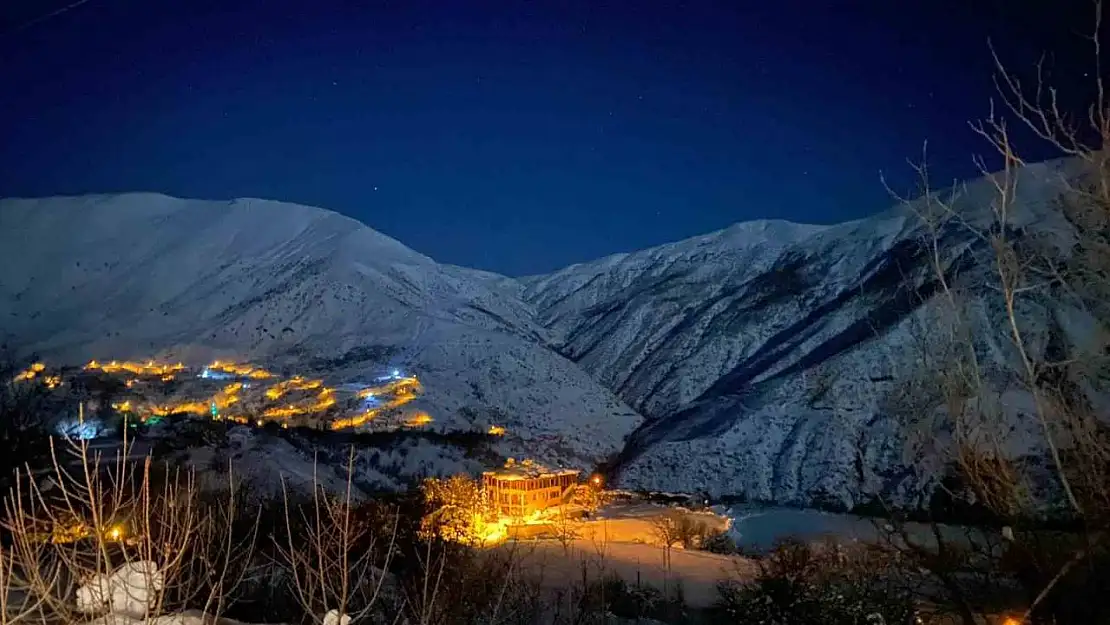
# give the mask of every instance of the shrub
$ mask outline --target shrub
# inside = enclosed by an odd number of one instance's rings
[[[817,550],[799,541],[789,540],[779,542],[767,557],[758,561],[759,572],[754,581],[746,584],[732,579],[718,584],[718,599],[710,610],[714,622],[742,625],[857,625],[868,623],[893,625],[913,622],[915,614],[914,603],[909,593],[895,585],[893,577],[860,562],[851,562],[835,551]]]
[[[675,585],[670,595],[655,586],[644,584],[630,584],[615,574],[607,574],[592,582],[584,569],[582,583],[571,590],[575,600],[574,608],[563,620],[567,622],[578,622],[602,615],[611,615],[623,619],[661,621],[671,623],[684,620],[690,610],[685,602],[680,583]]]
[[[456,475],[445,479],[428,478],[421,484],[427,508],[423,528],[426,537],[438,536],[446,539],[469,544],[481,544],[485,521],[490,512],[484,491],[477,481],[465,475]]]
[[[103,462],[82,442],[72,442],[69,449],[55,449],[51,479],[40,483],[25,476],[16,480],[14,490],[5,503],[3,524],[8,534],[7,548],[0,549],[0,590],[27,598],[22,604],[5,606],[15,616],[50,622],[78,622],[84,619],[88,601],[102,603],[87,587],[89,580],[109,578],[122,566],[132,570],[146,592],[125,598],[128,607],[154,613],[198,608],[217,615],[227,607],[250,564],[254,540],[240,541],[230,529],[240,522],[245,512],[231,487],[227,498],[219,502],[202,500],[191,474],[172,470],[158,470],[148,459],[145,463],[126,461],[128,449],[121,449],[116,462]],[[84,585],[86,605],[72,602],[75,592]],[[113,594],[104,609],[119,609],[121,598]],[[69,464],[67,451],[78,461]]]
[[[727,532],[716,531],[708,533],[701,541],[701,548],[706,551],[724,555],[730,555],[738,553],[738,548],[735,542]]]
[[[11,485],[16,470],[29,466],[34,469],[46,466],[49,462],[49,432],[45,423],[49,410],[49,390],[37,379],[18,381],[14,379],[21,371],[9,360],[0,357],[0,492],[6,492]]]

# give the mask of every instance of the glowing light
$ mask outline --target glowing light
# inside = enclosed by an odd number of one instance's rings
[[[349,417],[342,418],[332,421],[329,427],[333,430],[342,430],[361,426],[371,421],[377,417],[378,411],[374,410],[371,410]]]
[[[313,390],[323,388],[323,381],[316,379],[309,380],[296,375],[291,379],[280,382],[272,386],[266,390],[265,394],[268,399],[273,401],[279,399],[286,394],[293,391]]]
[[[73,523],[67,526],[63,525],[55,526],[51,532],[49,538],[50,542],[57,544],[70,544],[88,537],[91,533],[88,527],[81,523]]]
[[[498,436],[502,436],[506,433],[506,429],[502,426],[493,425],[489,427],[488,433],[489,435]]]
[[[155,416],[167,416],[173,414],[189,414],[200,415],[209,414],[212,406],[211,402],[197,401],[193,402],[186,402],[175,404],[153,405],[146,408]]]
[[[29,381],[34,379],[45,371],[45,363],[37,362],[32,364],[29,368],[19,373],[14,379],[15,382]],[[54,375],[47,375],[40,378],[48,388],[53,389],[62,384],[62,380],[60,376]]]
[[[278,407],[274,407],[266,410],[263,414],[264,417],[273,419],[304,415],[321,412],[325,411],[336,404],[335,390],[331,388],[325,387],[320,390],[315,399],[309,402]]]
[[[199,415],[207,414],[212,417],[218,416],[220,411],[224,410],[240,401],[238,393],[242,386],[240,383],[233,383],[226,386],[207,401],[191,401],[172,404],[156,405],[147,406],[146,409],[154,415],[159,416],[166,416],[177,413]]]
[[[335,388],[326,387],[324,380],[295,376],[283,380],[267,370],[248,363],[215,360],[196,372],[196,377],[208,380],[238,379],[208,397],[191,397],[170,400],[167,404],[134,397],[112,405],[118,412],[138,414],[143,422],[175,414],[200,416],[249,425],[265,426],[269,420],[284,428],[297,424],[291,420],[298,417],[313,419],[330,412],[341,403]],[[364,400],[353,411],[331,421],[328,426],[334,430],[358,427],[386,414],[390,416],[390,426],[396,426],[395,416],[401,419],[400,426],[418,428],[435,422],[425,411],[403,416],[392,411],[416,399],[424,390],[416,377],[404,374],[399,368],[390,370],[374,387],[357,389],[356,396]],[[91,360],[84,366],[86,370],[112,374],[129,373],[124,381],[129,388],[140,382],[146,384],[158,377],[167,382],[175,379],[186,367],[180,363],[162,363],[151,360],[144,362]],[[248,396],[244,392],[253,380],[267,380],[264,387],[249,395],[250,400],[262,399],[272,404],[259,407],[259,414],[229,416],[226,412],[247,402]],[[61,377],[44,378],[38,373],[45,370],[43,363],[36,363],[25,377],[38,376],[52,386],[64,383]],[[505,429],[501,426],[490,426],[491,435],[504,435]],[[348,395],[343,395],[342,401],[346,402]]]
[[[88,440],[96,438],[100,433],[102,425],[95,419],[84,419],[82,415],[59,422],[56,427],[56,431],[62,436],[73,439],[84,440]]]
[[[275,376],[271,373],[264,369],[247,364],[243,364],[224,362],[217,360],[208,365],[207,369],[212,373],[220,373],[227,374],[254,379],[267,379]]]
[[[405,424],[410,427],[421,427],[431,423],[435,420],[430,415],[425,412],[418,412],[408,419]]]
[[[45,363],[37,362],[32,364],[29,368],[20,373],[14,378],[16,382],[23,381],[28,381],[33,379],[45,370]]]
[[[602,483],[602,478],[598,475],[594,475],[591,479],[591,483],[596,486],[600,486]]]
[[[205,379],[216,379],[220,380],[229,379],[233,376],[228,373],[220,371],[213,371],[208,367],[204,367],[198,377]]]
[[[122,526],[117,525],[110,528],[106,533],[106,537],[110,540],[114,541],[118,541],[122,539],[124,535],[124,531]]]
[[[375,387],[360,390],[357,394],[357,397],[364,399],[377,396],[382,396],[404,392],[409,393],[416,393],[422,391],[422,387],[418,379],[414,377],[403,377],[391,381],[385,384]]]
[[[479,541],[486,545],[490,545],[502,542],[508,537],[508,529],[509,520],[503,517],[498,518],[496,521],[490,522],[476,514],[472,522],[473,526],[472,532]]]
[[[91,371],[98,370],[107,373],[113,373],[128,372],[140,376],[155,376],[172,379],[177,373],[185,370],[185,366],[181,363],[167,364],[150,361],[143,363],[131,361],[111,361],[107,363],[101,363],[93,359],[84,368]]]

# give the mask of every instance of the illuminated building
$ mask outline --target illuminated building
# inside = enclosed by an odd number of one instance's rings
[[[517,518],[522,518],[541,512],[545,509],[567,502],[578,481],[579,471],[570,469],[552,470],[528,461],[517,463],[510,459],[502,470],[483,472],[482,481],[483,487],[492,507],[501,515]]]

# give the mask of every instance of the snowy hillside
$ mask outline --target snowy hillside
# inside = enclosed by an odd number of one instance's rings
[[[630,254],[623,254],[525,279],[524,298],[535,305],[540,322],[549,327],[561,351],[644,415],[648,422],[635,433],[621,460],[621,485],[646,489],[736,494],[785,503],[825,502],[851,506],[878,494],[911,503],[936,476],[915,474],[904,467],[897,426],[880,407],[895,380],[904,379],[919,359],[920,331],[938,285],[920,219],[902,207],[865,220],[830,226],[809,226],[776,221],[747,222],[712,234]],[[1044,208],[1066,162],[1036,165],[1023,172],[1015,223],[1031,223],[1051,213]],[[984,244],[964,228],[948,228],[942,235],[942,259],[946,272],[966,276],[983,269]],[[957,209],[982,225],[989,221],[993,187],[982,179],[968,186]]]
[[[435,262],[355,221],[321,209],[256,200],[206,202],[134,194],[0,201],[0,314],[4,343],[53,363],[79,364],[92,359],[248,360],[282,372],[326,378],[329,384],[359,383],[396,367],[418,376],[425,392],[410,407],[432,415],[437,430],[507,428],[499,453],[586,468],[617,453],[622,487],[746,496],[783,503],[863,504],[879,493],[892,500],[917,504],[940,472],[909,470],[899,426],[885,401],[919,367],[938,287],[928,238],[914,212],[899,207],[868,219],[826,227],[761,220],[659,247],[576,265],[551,274],[518,279]],[[1023,170],[1012,225],[1053,231],[1051,203],[1061,176],[1074,176],[1073,165],[1059,160]],[[940,263],[952,279],[971,280],[988,269],[986,244],[964,227],[947,227],[940,233]],[[988,226],[994,190],[989,181],[976,181],[961,194],[956,209],[973,225]],[[996,310],[979,305],[985,351],[1005,363],[1010,348]],[[397,472],[412,476],[435,470],[422,461]],[[390,472],[367,460],[366,473],[380,472],[387,483]],[[234,452],[257,456],[255,446]]]
[[[172,359],[198,365],[215,358],[253,362],[320,375],[337,384],[367,380],[387,369],[400,368],[419,376],[426,392],[412,406],[431,414],[436,429],[483,429],[495,424],[507,427],[504,453],[586,468],[615,451],[642,419],[576,366],[546,346],[546,331],[531,318],[531,308],[505,293],[504,278],[440,264],[353,220],[322,209],[250,199],[227,202],[180,200],[152,193],[0,201],[0,314],[4,343],[24,354],[35,353],[51,364],[82,364],[92,359]]]

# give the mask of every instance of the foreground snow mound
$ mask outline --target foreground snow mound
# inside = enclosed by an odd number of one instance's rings
[[[0,315],[3,319],[4,343],[58,364],[82,364],[89,360],[169,358],[199,365],[214,359],[248,361],[323,376],[335,384],[368,382],[385,370],[400,367],[421,377],[425,390],[417,407],[434,417],[433,429],[481,429],[497,419],[511,420],[505,440],[510,450],[548,462],[587,467],[614,452],[642,419],[611,393],[547,345],[547,334],[513,292],[512,282],[479,272],[440,264],[349,218],[321,209],[261,200],[209,201],[181,200],[152,193],[0,201]]]
[[[147,615],[164,586],[164,578],[156,563],[149,561],[126,563],[110,574],[98,574],[90,581],[78,588],[76,595],[76,602],[78,610],[88,613],[104,612],[140,619]]]
[[[89,624],[106,625],[211,625],[215,623],[223,625],[244,625],[237,621],[223,617],[218,618],[197,610],[188,610],[181,612],[156,615],[150,613],[164,586],[164,576],[155,563],[148,560],[124,564],[110,574],[100,574],[94,579],[78,588],[76,596],[78,610],[99,616]],[[324,614],[322,625],[350,625],[351,617],[333,609]]]
[[[900,207],[869,219],[832,226],[809,226],[770,221],[741,224],[724,231],[639,252],[615,256],[524,280],[524,298],[536,306],[539,320],[549,327],[561,350],[649,420],[633,436],[621,460],[621,485],[652,490],[703,491],[716,495],[741,495],[783,503],[853,506],[880,494],[897,503],[920,503],[936,481],[940,467],[916,473],[905,464],[900,426],[885,403],[899,383],[915,373],[937,315],[939,283],[932,264],[930,241],[916,213]],[[1028,167],[1021,175],[1012,226],[1053,227],[1051,205],[1063,178],[1074,175],[1074,163],[1061,161]],[[941,232],[940,262],[949,276],[971,281],[988,268],[990,250],[965,227],[951,227]],[[982,179],[970,184],[955,208],[976,227],[990,224],[994,186]],[[1001,363],[1009,358],[999,312],[983,305],[980,311],[986,350]]]

